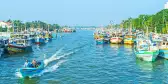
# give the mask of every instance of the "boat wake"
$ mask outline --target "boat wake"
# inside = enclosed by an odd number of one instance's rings
[[[15,76],[19,78],[22,78],[22,76],[20,72],[18,71],[16,71]]]
[[[69,51],[66,53],[61,52],[63,51],[64,47],[63,47],[61,48],[50,57],[48,58],[43,61],[45,65],[45,68],[41,73],[33,75],[32,77],[35,77],[40,76],[46,73],[55,71],[55,69],[56,71],[58,67],[59,68],[62,64],[63,63],[67,60],[65,58],[75,53],[81,49],[74,49],[71,51]],[[21,73],[17,72],[16,71],[16,76],[22,78],[22,77]],[[51,66],[47,66],[51,63],[55,61],[59,61],[57,63]],[[46,58],[46,54],[44,55],[45,57]]]
[[[56,58],[58,58],[56,56],[61,53],[64,47],[61,48],[54,54],[49,58],[44,60],[43,63],[44,61],[45,66],[46,66],[51,62],[57,60]],[[45,57],[46,57],[46,56],[45,55]]]
[[[57,63],[50,67],[46,67],[40,74],[34,76],[40,76],[46,73],[53,72],[57,70],[57,67],[58,69],[61,65],[61,64],[65,62],[67,60],[61,60],[57,62]]]

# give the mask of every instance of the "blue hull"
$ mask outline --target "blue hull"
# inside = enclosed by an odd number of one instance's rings
[[[167,59],[168,59],[168,50],[160,49],[159,52],[159,56],[164,58]]]
[[[97,39],[96,44],[99,45],[104,44],[104,41],[102,40],[98,41]]]
[[[111,42],[106,40],[102,43],[107,44],[109,44]]]
[[[40,66],[36,68],[20,68],[19,71],[24,79],[25,76],[26,77],[31,77],[38,74],[42,72],[44,68],[44,63],[42,62]]]
[[[45,38],[46,41],[52,41],[52,38]]]
[[[36,44],[45,44],[45,39],[43,38],[36,38],[35,41]]]
[[[31,42],[34,43],[35,43],[35,39],[31,39]]]

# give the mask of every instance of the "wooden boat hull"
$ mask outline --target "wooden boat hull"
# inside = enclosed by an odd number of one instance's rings
[[[4,48],[0,48],[0,58],[4,53]]]
[[[36,38],[35,40],[35,44],[45,44],[45,39],[43,38]]]
[[[122,38],[111,38],[110,41],[110,43],[115,44],[123,43],[122,42]]]
[[[45,38],[45,41],[52,41],[52,38]]]
[[[124,44],[134,44],[134,41],[132,40],[124,39]]]
[[[104,41],[102,40],[96,40],[96,44],[99,45],[104,44]]]
[[[110,43],[110,39],[108,38],[104,38],[103,41],[104,44],[109,44]]]
[[[168,59],[168,49],[159,49],[159,56],[163,58]]]
[[[25,46],[23,47],[10,44],[8,44],[7,48],[7,52],[11,54],[19,53],[24,52],[31,52],[32,50],[32,46]]]
[[[44,70],[44,63],[42,61],[41,64],[39,67],[35,68],[20,68],[19,71],[24,79],[25,76],[26,77],[30,77],[36,75],[40,73]]]
[[[136,57],[145,61],[155,61],[159,53],[159,50],[155,50],[157,51],[135,51]]]

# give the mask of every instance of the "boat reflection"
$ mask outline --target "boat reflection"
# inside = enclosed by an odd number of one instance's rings
[[[110,44],[111,49],[112,48],[116,48],[117,49],[121,47],[123,45],[121,44]]]
[[[39,84],[39,78],[20,78],[18,81],[19,84]]]
[[[124,48],[128,49],[132,49],[133,47],[133,45],[124,45]]]
[[[146,71],[153,71],[156,67],[157,69],[158,65],[164,65],[164,59],[158,59],[154,62],[150,62],[144,61],[140,59],[136,58],[136,63],[141,70]]]

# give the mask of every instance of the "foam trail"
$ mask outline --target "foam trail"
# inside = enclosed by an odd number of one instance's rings
[[[66,53],[57,57],[55,56],[58,54],[55,54],[49,58],[45,60],[44,61],[46,67],[50,62],[57,60],[58,60],[65,57],[70,55],[80,50],[75,50],[73,51],[72,51],[68,53]]]
[[[62,60],[60,61],[54,65],[43,70],[40,74],[36,74],[31,77],[30,78],[43,75],[45,73],[52,72],[58,69],[61,65],[61,64],[65,62],[67,60]]]
[[[45,66],[49,65],[47,64],[55,60],[55,57],[60,53],[61,53],[64,47],[61,48],[54,54],[49,58],[44,60],[44,61]]]
[[[20,72],[16,72],[15,75],[17,77],[22,78],[22,76]]]
[[[60,61],[54,65],[50,67],[45,69],[42,73],[43,74],[48,72],[52,72],[56,70],[58,68],[59,68],[60,65],[66,61],[67,60],[62,60]]]
[[[69,55],[73,54],[73,52],[68,52],[70,53],[67,53],[58,57],[54,57],[52,56],[51,58],[44,60],[45,66],[47,66],[50,62],[61,59],[62,58]]]

